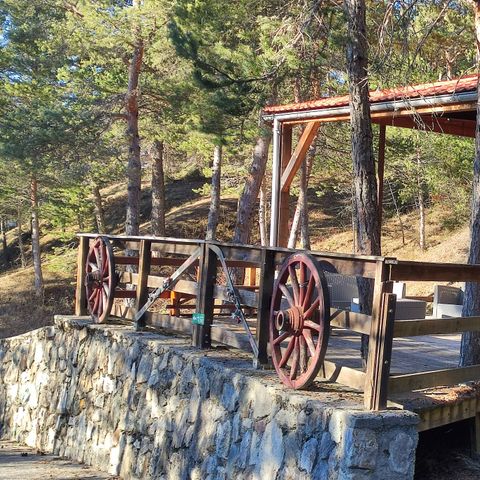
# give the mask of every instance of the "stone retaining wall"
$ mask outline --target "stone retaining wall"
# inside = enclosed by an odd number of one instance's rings
[[[279,385],[274,373],[252,370],[250,356],[221,350],[202,352],[190,348],[188,339],[149,333],[133,333],[130,328],[116,325],[98,326],[74,317],[57,317],[53,326],[10,339],[0,340],[0,436],[24,442],[33,447],[84,462],[126,478],[193,479],[353,479],[413,479],[415,449],[417,444],[416,415],[401,410],[376,413],[361,412],[358,401],[341,397],[326,390],[314,392],[291,392]]]

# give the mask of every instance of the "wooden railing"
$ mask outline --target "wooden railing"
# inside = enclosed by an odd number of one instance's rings
[[[226,328],[212,328],[214,316],[230,308],[217,302],[230,300],[228,289],[220,280],[219,261],[209,246],[214,244],[220,247],[229,267],[250,269],[248,285],[237,286],[243,306],[256,313],[256,342],[258,349],[257,364],[268,365],[268,335],[270,307],[276,268],[296,250],[168,238],[107,236],[115,248],[115,264],[121,266],[135,266],[138,272],[122,271],[120,277],[121,288],[116,298],[134,298],[134,306],[114,305],[113,315],[131,319],[147,300],[149,289],[161,286],[171,273],[152,273],[153,267],[172,271],[201,246],[198,262],[193,265],[191,279],[180,279],[168,294],[164,295],[170,314],[147,312],[142,320],[144,324],[163,327],[191,335],[193,345],[208,349],[214,341],[249,350],[248,343]],[[395,320],[396,297],[392,292],[393,281],[474,281],[480,279],[480,266],[423,263],[398,261],[393,258],[360,256],[309,251],[319,262],[325,262],[340,274],[371,279],[374,285],[371,315],[331,309],[331,326],[369,335],[369,354],[365,371],[348,367],[338,362],[325,361],[323,371],[325,378],[341,383],[364,392],[365,409],[377,410],[386,408],[389,394],[441,385],[451,384],[480,378],[480,366],[398,375],[390,375],[393,338],[480,330],[480,317],[441,319]],[[90,242],[96,235],[80,234],[77,283],[76,314],[86,315],[84,285],[85,280],[84,265]],[[194,311],[204,315],[204,325],[192,325],[190,314]],[[187,315],[179,315],[181,311],[187,311]],[[254,281],[258,273],[258,286]]]

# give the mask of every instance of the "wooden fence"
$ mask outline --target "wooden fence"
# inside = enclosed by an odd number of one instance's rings
[[[230,308],[220,301],[231,301],[231,293],[225,284],[219,261],[211,246],[219,246],[229,267],[247,269],[247,284],[236,286],[243,306],[255,314],[256,342],[258,349],[257,363],[268,366],[268,333],[271,300],[276,270],[296,250],[168,238],[143,237],[106,236],[113,245],[115,265],[125,269],[119,273],[119,286],[115,292],[115,298],[131,298],[133,306],[126,306],[121,302],[114,305],[112,315],[131,319],[148,299],[149,289],[161,287],[175,269],[199,248],[200,253],[189,271],[190,278],[181,278],[167,295],[163,295],[169,314],[147,311],[139,323],[191,334],[192,344],[200,348],[209,348],[212,341],[224,343],[238,348],[248,348],[248,344],[240,341],[228,328],[211,328],[215,318]],[[480,331],[480,317],[404,320],[395,320],[396,296],[392,293],[393,281],[476,281],[480,279],[480,266],[399,261],[394,258],[352,255],[318,252],[308,252],[319,261],[340,274],[371,279],[373,284],[373,299],[370,315],[331,308],[331,326],[369,335],[369,354],[365,371],[348,367],[338,362],[325,361],[323,371],[325,377],[364,392],[365,409],[378,410],[386,408],[388,395],[401,392],[480,379],[480,365],[476,366],[390,376],[393,339],[397,337],[457,333],[467,331]],[[80,234],[77,282],[76,315],[87,314],[85,292],[85,263],[90,243],[97,235]],[[192,324],[191,315],[180,315],[180,312],[194,313],[203,314],[203,325]]]

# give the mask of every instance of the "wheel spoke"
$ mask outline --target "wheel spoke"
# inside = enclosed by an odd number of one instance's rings
[[[100,291],[97,289],[95,289],[95,298],[92,309],[92,313],[94,313],[95,314],[97,312],[99,303],[99,295]]]
[[[291,281],[292,288],[294,297],[294,301],[296,305],[301,305],[300,300],[299,286],[296,274],[295,268],[291,265],[290,264],[288,268]]]
[[[305,340],[311,356],[314,357],[316,351],[311,332],[309,329],[304,329],[302,333]]]
[[[93,300],[93,299],[96,294],[96,290],[94,289],[88,299],[89,302]]]
[[[282,356],[281,361],[280,359],[279,366],[280,368],[284,367],[287,363],[295,346],[296,341],[296,337],[293,337],[290,341]]]
[[[310,320],[305,320],[304,323],[304,327],[305,327],[309,328],[318,332],[320,332],[320,325]]]
[[[285,284],[280,284],[279,287],[283,294],[286,298],[291,307],[293,308],[295,305],[294,301],[288,289]]]
[[[311,300],[311,298],[313,290],[315,283],[315,279],[313,275],[311,275],[308,284],[303,300],[302,305],[303,310],[305,310],[305,308]]]
[[[98,247],[94,247],[94,253],[97,263],[97,265],[101,265],[101,261],[98,249]]]
[[[306,267],[305,263],[301,262],[300,263],[300,292],[299,305],[303,305],[305,294],[305,284],[307,275],[306,272]]]
[[[287,337],[291,335],[291,333],[290,331],[286,331],[273,340],[273,345],[281,344]]]
[[[89,265],[92,270],[92,272],[97,271],[99,270],[98,265],[93,263],[94,262],[89,262]]]
[[[103,290],[108,297],[110,290],[107,284],[105,283],[103,283]]]
[[[293,350],[293,355],[290,374],[290,379],[292,380],[296,378],[299,358],[299,346],[298,342],[297,337],[294,337],[293,340],[295,344]]]
[[[304,314],[304,319],[309,319],[312,314],[318,307],[320,303],[320,299],[318,297],[311,305],[308,309]]]
[[[103,310],[103,291],[101,290],[99,290],[99,299],[98,312],[98,316],[100,316],[102,314]]]

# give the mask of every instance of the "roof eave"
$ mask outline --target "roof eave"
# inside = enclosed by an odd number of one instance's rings
[[[423,107],[429,107],[433,108],[446,105],[461,103],[476,103],[477,99],[477,91],[468,91],[456,93],[415,98],[407,98],[375,103],[370,103],[370,111],[378,113],[383,112],[393,112],[404,110],[412,110],[413,115],[416,108]],[[350,114],[350,106],[346,105],[341,107],[309,109],[301,111],[296,111],[272,113],[263,114],[262,117],[265,122],[271,122],[275,119],[281,122],[290,121],[318,120]]]

